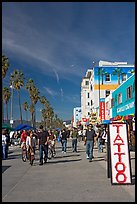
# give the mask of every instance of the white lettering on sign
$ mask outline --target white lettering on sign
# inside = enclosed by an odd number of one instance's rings
[[[126,106],[123,106],[119,108],[117,108],[117,113],[127,110],[134,107],[134,101],[130,103],[125,105]]]
[[[109,124],[110,143],[111,162],[112,179],[111,177],[111,179],[112,183],[119,184],[124,184],[131,183],[131,165],[129,156],[128,141],[127,132],[127,128],[125,123],[117,123],[115,124]]]

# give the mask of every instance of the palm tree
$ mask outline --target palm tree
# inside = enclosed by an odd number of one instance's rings
[[[2,79],[4,79],[8,70],[9,66],[9,62],[8,58],[4,55],[2,55]]]
[[[118,85],[120,85],[120,76],[125,73],[122,71],[122,68],[118,67],[114,69],[112,73],[112,75],[117,75],[118,79]]]
[[[40,102],[43,106],[43,108],[46,106],[47,102],[47,100],[45,96],[41,96],[39,100]]]
[[[132,69],[128,71],[128,73],[135,74],[135,69]]]
[[[21,86],[24,86],[24,74],[21,72],[23,71],[15,70],[14,71],[11,75],[10,80],[11,86],[12,84],[14,89],[15,88],[17,90],[18,94],[19,105],[20,113],[20,120],[22,124],[22,112],[20,98],[20,90]]]
[[[33,122],[33,126],[35,126],[36,118],[36,107],[35,109],[36,105],[36,104],[40,98],[39,93],[40,93],[38,89],[37,87],[36,89],[36,87],[33,80],[31,79],[29,79],[26,84],[26,89],[28,90],[32,104],[34,105],[34,109]]]
[[[54,112],[52,107],[49,107],[48,112],[47,110],[47,114],[49,119],[49,125],[51,128],[53,119],[54,115]]]
[[[28,102],[25,101],[22,105],[23,105],[24,111],[26,111],[26,121],[28,121],[28,112],[27,112],[29,107]]]
[[[4,79],[8,70],[9,66],[9,62],[8,58],[4,55],[2,55],[2,79]],[[2,122],[4,122],[4,108],[3,99],[2,102]]]
[[[107,70],[103,69],[105,68],[99,67],[97,74],[97,75],[102,77],[101,78],[102,83],[101,83],[103,86],[104,75],[108,74],[109,73],[105,71]],[[99,83],[100,83],[100,82],[99,81]]]
[[[34,119],[34,115],[35,109],[34,104],[32,104],[29,106],[29,110],[31,114],[32,123],[32,127],[34,123],[33,124]]]
[[[46,124],[47,118],[47,113],[46,109],[42,109],[42,111],[41,111],[44,122],[45,127],[47,127],[47,122]]]
[[[4,99],[6,106],[6,110],[7,120],[8,122],[8,103],[11,96],[11,93],[9,88],[5,87],[3,89],[3,101]]]

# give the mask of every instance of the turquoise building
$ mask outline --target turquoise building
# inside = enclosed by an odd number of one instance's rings
[[[111,104],[112,110],[112,118],[114,118],[118,116],[124,116],[124,118],[126,118],[134,116],[135,112],[135,74],[133,74],[114,91],[112,93],[112,100]]]

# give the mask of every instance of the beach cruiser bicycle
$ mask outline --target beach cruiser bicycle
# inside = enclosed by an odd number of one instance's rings
[[[23,141],[21,145],[22,151],[22,158],[23,162],[26,162],[27,158],[27,152],[26,143],[24,142]]]
[[[56,153],[55,148],[55,141],[53,140],[49,140],[48,143],[48,159],[52,159],[50,158],[55,157]]]

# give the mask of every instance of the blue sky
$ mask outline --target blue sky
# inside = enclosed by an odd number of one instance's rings
[[[56,114],[64,120],[68,120],[72,118],[73,107],[80,107],[80,86],[82,78],[85,76],[87,69],[92,67],[94,61],[102,60],[111,61],[126,61],[130,64],[134,64],[135,60],[135,3],[125,2],[49,2],[4,2],[2,5],[2,52],[9,58],[10,66],[5,79],[4,78],[3,86],[7,86],[9,81],[9,76],[15,68],[23,71],[25,77],[33,79],[40,92],[40,95],[44,95],[48,99]],[[19,117],[19,111],[17,97],[14,93],[14,99],[13,117],[17,120]],[[30,101],[27,91],[25,89],[21,89],[21,102]],[[41,117],[40,110],[42,108],[40,103],[38,102],[36,106],[37,110],[36,114],[39,121]],[[25,120],[25,113],[23,113],[23,117]]]

